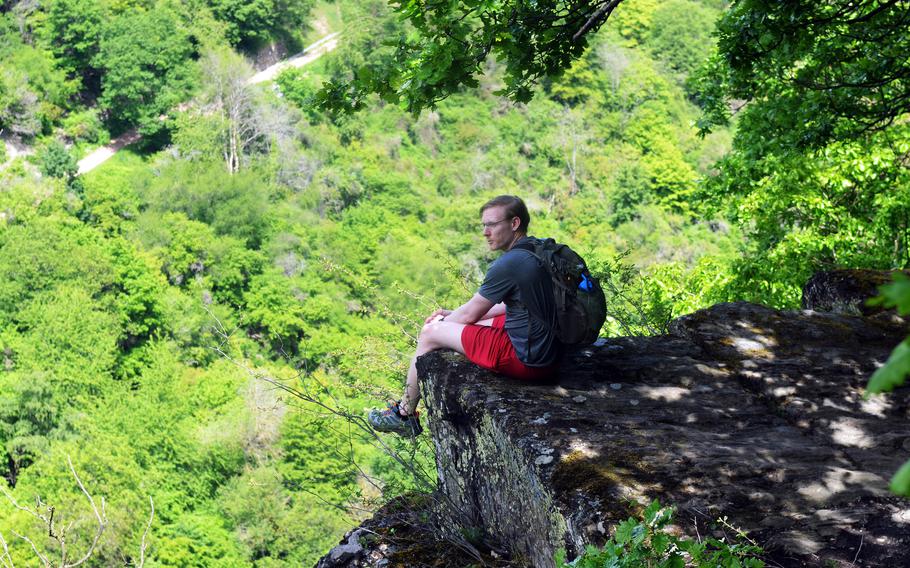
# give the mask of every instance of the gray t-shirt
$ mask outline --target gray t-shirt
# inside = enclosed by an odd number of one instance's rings
[[[506,302],[506,318],[505,329],[520,360],[528,366],[537,367],[550,365],[558,359],[560,352],[560,344],[555,335],[556,310],[550,277],[547,271],[530,251],[513,247],[492,263],[478,292],[482,297],[495,304]],[[523,237],[516,244],[529,242],[532,237]]]

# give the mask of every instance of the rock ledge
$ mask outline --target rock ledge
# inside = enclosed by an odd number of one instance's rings
[[[719,515],[746,531],[768,551],[768,559],[781,566],[910,566],[910,503],[887,493],[887,479],[910,455],[910,390],[904,388],[887,396],[862,399],[862,390],[869,375],[906,333],[906,326],[892,319],[804,312],[785,312],[746,303],[720,304],[673,321],[669,336],[609,339],[569,357],[556,384],[524,384],[485,372],[454,353],[431,353],[418,360],[436,452],[441,491],[456,507],[461,524],[485,532],[511,551],[514,565],[552,567],[555,549],[565,547],[571,557],[588,544],[601,544],[615,525],[652,499],[677,506],[680,531],[704,536]]]

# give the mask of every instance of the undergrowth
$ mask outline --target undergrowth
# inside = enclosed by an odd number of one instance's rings
[[[733,540],[709,538],[695,540],[676,536],[667,531],[667,527],[671,524],[674,510],[670,507],[664,508],[655,500],[643,512],[640,519],[629,518],[618,526],[612,538],[600,548],[588,546],[583,554],[567,563],[565,550],[558,550],[555,559],[557,568],[760,568],[766,565],[757,556],[764,552],[741,531],[737,530]],[[724,518],[720,523],[730,527]]]

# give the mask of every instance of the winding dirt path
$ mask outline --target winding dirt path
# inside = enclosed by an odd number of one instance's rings
[[[274,80],[281,71],[290,68],[298,68],[313,62],[323,55],[335,49],[338,45],[339,31],[328,35],[308,46],[300,53],[285,60],[277,63],[257,73],[248,79],[247,84],[258,84]],[[78,162],[78,174],[81,175],[94,169],[112,157],[123,148],[140,140],[141,136],[135,128],[111,140],[109,144],[93,151]]]
[[[324,37],[304,49],[301,53],[283,61],[277,63],[255,74],[248,80],[248,84],[256,84],[273,80],[283,71],[290,68],[298,68],[311,63],[323,55],[335,49],[338,44],[338,37],[341,32],[335,32]]]
[[[111,140],[109,144],[93,151],[78,162],[78,176],[92,170],[112,157],[121,149],[140,140],[141,136],[135,128]]]

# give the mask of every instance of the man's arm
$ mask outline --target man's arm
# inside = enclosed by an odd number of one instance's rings
[[[504,302],[499,303],[494,305],[480,318],[481,320],[490,319],[497,317],[506,313],[506,306]]]
[[[494,305],[477,321],[491,319],[506,313],[506,307],[503,301]],[[425,323],[429,323],[441,316],[446,319],[453,313],[453,310],[442,309],[438,309],[425,319]]]
[[[489,315],[497,306],[482,296],[475,293],[470,300],[445,317],[445,321],[467,324],[473,324],[487,317],[493,317]]]

